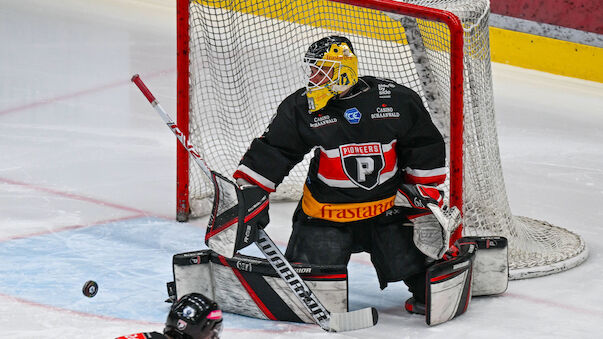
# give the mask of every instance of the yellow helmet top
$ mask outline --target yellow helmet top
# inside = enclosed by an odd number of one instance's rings
[[[351,43],[346,37],[331,36],[322,39],[312,44],[305,55],[304,64],[308,72],[308,83],[306,87],[306,94],[308,101],[310,112],[315,112],[325,107],[330,99],[349,89],[358,82],[358,62]]]

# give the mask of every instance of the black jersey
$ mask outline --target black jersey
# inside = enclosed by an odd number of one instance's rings
[[[345,97],[332,99],[323,109],[310,114],[304,88],[298,90],[283,101],[268,128],[261,137],[254,139],[241,161],[233,177],[243,178],[260,186],[270,192],[275,190],[292,168],[303,159],[304,155],[314,149],[305,184],[302,205],[306,213],[311,216],[340,222],[365,219],[381,213],[393,205],[393,198],[401,182],[412,183],[435,184],[443,183],[446,175],[445,162],[445,146],[442,136],[434,125],[420,98],[414,91],[390,80],[366,76],[361,78]]]

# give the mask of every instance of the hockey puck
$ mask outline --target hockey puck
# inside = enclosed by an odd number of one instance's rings
[[[98,290],[98,284],[94,281],[90,280],[85,283],[82,290],[82,293],[86,296],[90,298],[94,297],[97,294]]]

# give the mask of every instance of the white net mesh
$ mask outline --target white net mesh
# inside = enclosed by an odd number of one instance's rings
[[[421,95],[435,122],[448,142],[450,134],[450,64],[450,33],[446,24],[410,17],[388,14],[379,11],[321,0],[299,1],[256,0],[252,1],[212,0],[190,2],[190,141],[199,149],[209,166],[227,176],[232,175],[241,157],[253,138],[261,135],[282,100],[307,82],[299,68],[309,43],[331,34],[345,35],[351,40],[359,60],[359,74],[389,78],[411,88]],[[489,1],[485,0],[423,0],[408,2],[452,12],[460,18],[464,29],[464,84],[463,207],[465,235],[499,235],[509,238],[511,278],[523,278],[547,274],[575,266],[586,258],[587,252],[582,238],[562,228],[528,218],[512,216],[508,203],[500,161],[494,115],[488,30]],[[189,198],[193,216],[208,213],[213,188],[192,162],[190,168]],[[309,161],[309,156],[295,168],[270,198],[298,200]]]

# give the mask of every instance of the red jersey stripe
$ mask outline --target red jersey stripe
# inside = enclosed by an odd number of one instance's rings
[[[414,176],[407,173],[406,173],[404,178],[404,182],[410,184],[420,184],[439,185],[445,182],[446,176],[445,174],[441,175],[432,176],[424,177]]]

